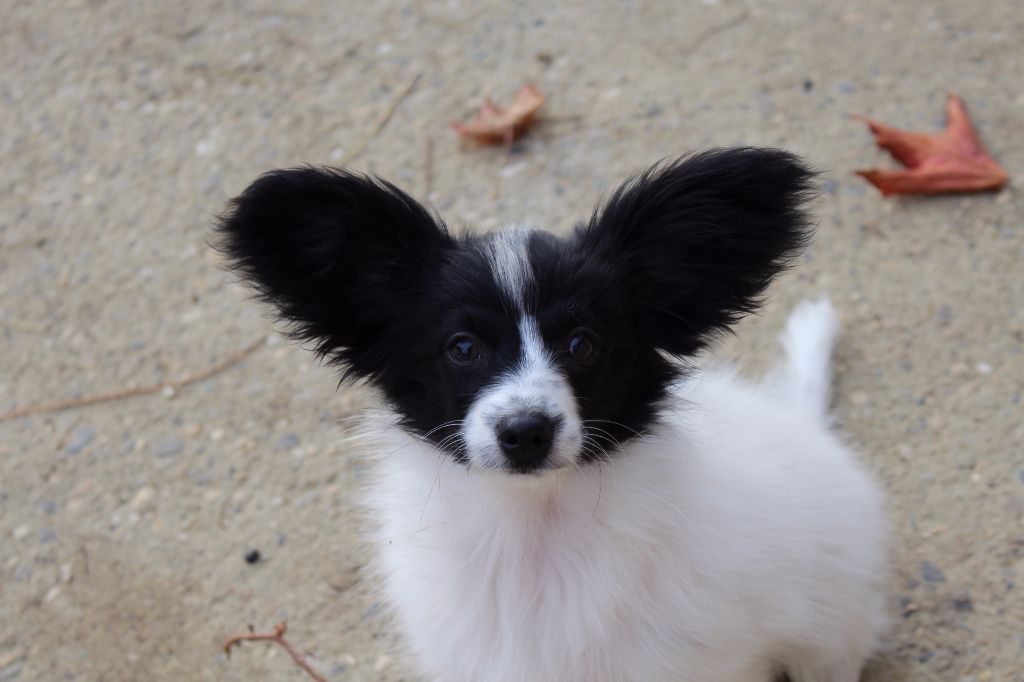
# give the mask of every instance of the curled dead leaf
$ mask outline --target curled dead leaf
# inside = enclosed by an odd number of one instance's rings
[[[535,114],[544,101],[543,95],[532,85],[525,85],[517,92],[511,105],[506,108],[497,107],[488,97],[473,118],[465,122],[453,122],[452,127],[462,136],[471,138],[483,144],[508,144],[525,132],[534,121]]]
[[[962,99],[950,92],[947,103],[947,126],[941,133],[921,133],[898,130],[866,117],[854,117],[868,124],[878,146],[889,151],[894,157],[906,166],[908,170],[892,171],[874,169],[855,172],[876,186],[884,195],[982,191],[996,189],[1007,182],[1009,175],[986,151],[974,130]]]

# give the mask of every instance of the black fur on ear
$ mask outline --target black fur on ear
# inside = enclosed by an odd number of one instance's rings
[[[810,228],[803,204],[813,194],[812,183],[815,173],[791,153],[774,149],[740,148],[706,151],[654,166],[626,182],[592,217],[589,224],[578,227],[576,238],[581,248],[605,261],[618,276],[618,284],[625,289],[637,324],[658,348],[678,356],[693,355],[744,315],[755,310],[761,303],[760,296],[775,275],[808,243]]]
[[[437,269],[444,251],[454,244],[445,226],[412,198],[389,183],[335,169],[308,167],[265,173],[233,201],[217,224],[218,246],[231,263],[284,318],[292,323],[291,333],[298,339],[314,342],[317,353],[346,367],[346,376],[378,378],[389,358],[390,345],[383,340],[401,332],[401,327]]]

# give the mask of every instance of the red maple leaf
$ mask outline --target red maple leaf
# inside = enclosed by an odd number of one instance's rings
[[[1009,175],[986,151],[973,128],[963,102],[957,95],[950,93],[947,102],[947,126],[941,133],[920,133],[899,130],[865,117],[854,117],[868,124],[878,146],[887,150],[909,170],[891,171],[876,169],[855,171],[876,186],[884,195],[905,194],[925,194],[951,192],[968,192],[997,189],[1007,182]]]
[[[472,138],[483,144],[509,144],[532,124],[536,112],[544,102],[544,98],[533,85],[525,85],[517,92],[511,105],[504,109],[497,106],[488,98],[473,118],[465,123],[453,122],[452,126],[461,135]]]

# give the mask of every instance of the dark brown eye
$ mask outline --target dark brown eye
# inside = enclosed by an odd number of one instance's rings
[[[481,355],[479,342],[472,336],[464,333],[454,335],[449,341],[448,346],[448,354],[452,361],[460,364],[467,363],[480,359]]]
[[[571,336],[568,347],[568,351],[571,357],[577,360],[586,360],[592,357],[595,351],[594,342],[590,333],[584,330],[579,330]]]

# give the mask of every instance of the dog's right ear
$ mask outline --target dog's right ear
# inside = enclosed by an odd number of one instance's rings
[[[315,343],[318,353],[346,366],[349,373],[362,377],[373,377],[386,362],[384,338],[409,314],[432,274],[436,273],[444,251],[454,245],[444,225],[412,198],[390,184],[337,169],[308,168],[272,171],[262,176],[233,201],[218,223],[218,246],[230,262],[291,325],[294,337]]]

